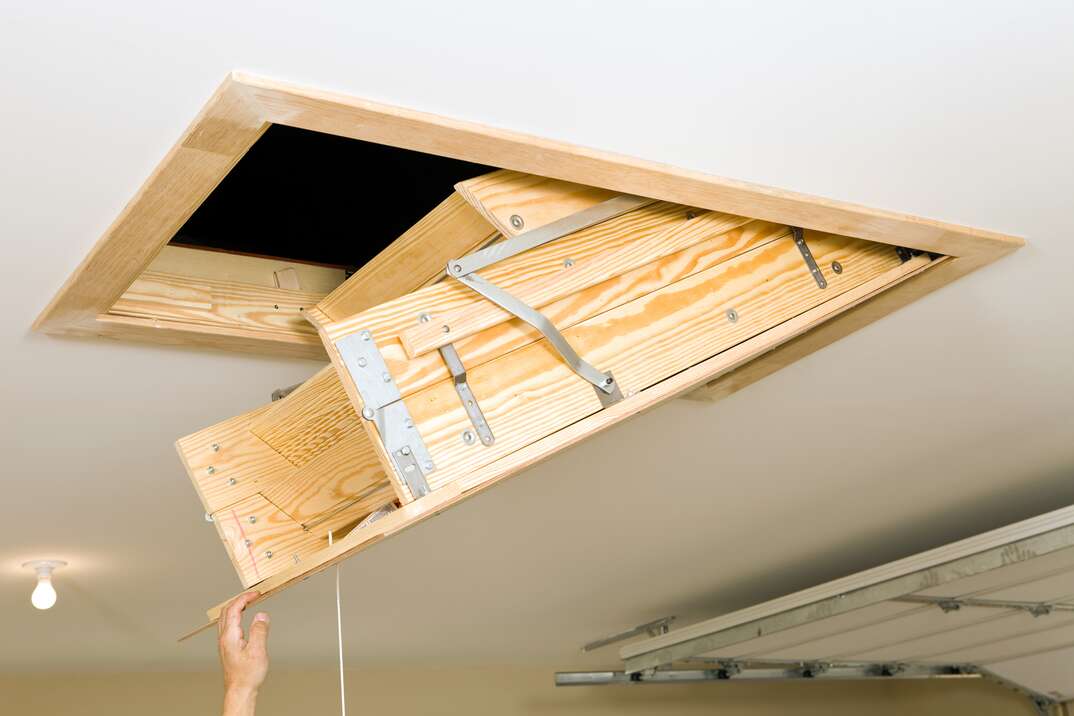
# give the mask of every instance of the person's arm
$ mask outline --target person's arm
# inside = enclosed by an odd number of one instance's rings
[[[249,638],[244,640],[242,626],[242,614],[247,605],[259,596],[259,592],[251,591],[238,596],[224,609],[218,622],[219,652],[223,670],[225,690],[223,710],[223,716],[254,716],[257,693],[266,675],[268,667],[267,641],[269,630],[269,616],[261,611],[255,615],[249,630]]]

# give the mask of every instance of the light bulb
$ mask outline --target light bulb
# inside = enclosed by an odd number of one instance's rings
[[[55,589],[52,584],[50,576],[39,577],[37,585],[33,591],[31,597],[31,602],[34,607],[40,610],[46,610],[52,607],[55,603],[57,599],[57,594]]]
[[[31,602],[34,607],[40,610],[46,610],[54,606],[57,600],[57,593],[52,583],[52,572],[59,567],[66,566],[66,562],[55,560],[36,560],[22,564],[26,567],[34,569],[37,575],[37,584],[31,595]]]

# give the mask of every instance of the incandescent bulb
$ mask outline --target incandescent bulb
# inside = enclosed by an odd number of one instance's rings
[[[33,591],[31,597],[32,606],[40,610],[45,610],[51,608],[55,603],[57,599],[57,593],[51,582],[51,576],[40,576],[37,585]]]

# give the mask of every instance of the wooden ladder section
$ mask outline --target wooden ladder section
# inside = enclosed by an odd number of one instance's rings
[[[633,208],[480,268],[479,277],[544,315],[585,362],[615,377],[616,395],[611,397],[581,377],[538,329],[443,271],[448,261],[544,227],[549,229],[617,198],[614,192],[510,171],[500,171],[459,184],[453,194],[379,256],[303,315],[316,329],[333,362],[286,398],[178,440],[178,450],[245,587],[256,585],[265,597],[416,523],[562,449],[654,405],[723,376],[917,274],[949,261],[949,257],[899,250],[890,245],[661,201],[637,200]],[[387,409],[361,370],[374,370],[399,398]],[[443,353],[452,349],[465,369],[465,395]],[[397,450],[399,436],[381,434],[401,427],[419,451]],[[357,339],[374,352],[347,355]],[[367,518],[388,504],[398,508],[374,521]],[[479,439],[481,419],[492,437]],[[215,621],[222,605],[208,610]]]

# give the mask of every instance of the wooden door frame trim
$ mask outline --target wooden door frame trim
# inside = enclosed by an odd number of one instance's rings
[[[952,256],[943,271],[930,272],[929,282],[897,286],[880,305],[871,302],[854,312],[857,328],[926,293],[1025,245],[1021,238],[689,171],[662,164],[356,98],[344,94],[302,87],[234,71],[228,75],[204,108],[35,321],[33,329],[52,334],[92,335],[323,358],[322,348],[306,336],[287,343],[273,335],[215,329],[151,320],[122,320],[109,310],[271,123],[280,124],[399,147],[632,194]],[[806,342],[793,342],[780,350],[793,352],[768,363],[785,364],[802,355]],[[827,330],[822,345],[851,331]],[[722,379],[726,385],[742,383],[732,375]],[[762,366],[752,368],[752,373],[773,371]]]

